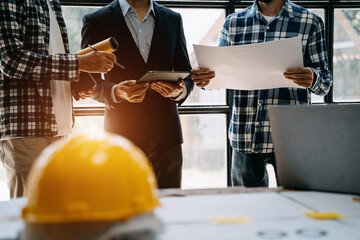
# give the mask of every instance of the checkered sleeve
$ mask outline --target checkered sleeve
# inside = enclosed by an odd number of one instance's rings
[[[318,95],[325,96],[329,91],[332,84],[332,75],[328,68],[327,53],[325,38],[324,24],[320,18],[318,18],[315,31],[309,38],[309,42],[308,47],[309,57],[305,61],[305,66],[310,67],[313,71],[316,76],[316,80],[310,90],[314,93]]]
[[[228,16],[226,19],[226,20],[220,33],[219,42],[219,46],[229,46],[230,44],[229,33],[229,29],[231,16]]]
[[[78,77],[78,57],[74,54],[65,54],[47,55],[47,50],[42,49],[37,52],[33,52],[38,41],[42,41],[41,36],[30,36],[31,30],[26,28],[27,21],[31,20],[36,22],[37,13],[30,13],[25,5],[27,1],[13,0],[1,0],[0,5],[0,71],[6,76],[13,79],[26,79],[38,81],[61,80],[75,81]]]

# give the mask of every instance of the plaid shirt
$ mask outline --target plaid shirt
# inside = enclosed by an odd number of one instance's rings
[[[251,44],[276,40],[300,36],[302,37],[303,55],[304,66],[312,69],[315,75],[316,79],[312,87],[308,89],[288,88],[249,91],[237,90],[234,91],[233,111],[229,131],[229,136],[231,144],[234,150],[247,153],[269,153],[273,152],[273,146],[270,125],[268,118],[267,109],[267,105],[294,104],[310,104],[310,92],[323,96],[327,94],[332,84],[332,77],[331,73],[328,69],[326,46],[324,34],[324,25],[320,17],[305,9],[286,0],[284,6],[271,22],[267,23],[260,11],[256,0],[253,5],[242,11],[229,15],[226,20],[220,36],[220,46],[225,46]]]
[[[76,55],[64,54],[48,55],[50,21],[47,0],[29,0],[25,1],[17,0],[0,0],[0,7],[0,118],[0,139],[16,137],[39,136],[53,136],[57,134],[57,129],[52,100],[50,85],[50,80],[58,80],[75,81],[78,76],[78,59]],[[61,6],[59,0],[50,0],[50,3],[56,15],[61,31],[65,49],[67,53],[69,52],[69,46],[65,24],[61,11]]]

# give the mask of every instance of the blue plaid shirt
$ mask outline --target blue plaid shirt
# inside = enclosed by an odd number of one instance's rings
[[[273,145],[270,125],[267,112],[267,105],[294,104],[310,104],[311,92],[315,94],[323,96],[327,94],[332,84],[332,75],[328,68],[326,46],[324,32],[324,24],[320,17],[310,11],[290,2],[289,0],[285,0],[285,4],[273,20],[268,23],[261,14],[256,0],[252,6],[228,16],[221,32],[219,46],[225,46],[251,44],[301,36],[302,38],[302,45],[304,66],[312,69],[316,79],[312,87],[308,89],[292,88],[286,88],[250,91],[236,90],[234,92],[233,111],[229,131],[229,137],[231,145],[235,151],[250,153],[269,153],[273,152]]]

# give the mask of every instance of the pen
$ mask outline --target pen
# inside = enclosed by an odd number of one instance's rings
[[[121,64],[117,62],[114,62],[115,65],[123,69],[125,69],[125,67]],[[88,44],[88,48],[89,46],[92,50],[97,51],[97,49],[92,46],[93,45]]]

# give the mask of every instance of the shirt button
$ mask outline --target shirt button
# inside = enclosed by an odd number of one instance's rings
[[[271,27],[267,26],[266,29],[269,29]]]
[[[140,28],[139,30],[140,34],[142,31]]]
[[[259,122],[257,122],[256,121],[255,126],[259,126]]]
[[[259,102],[258,105],[259,107],[263,105]]]
[[[142,52],[145,52],[145,49],[142,49]]]

